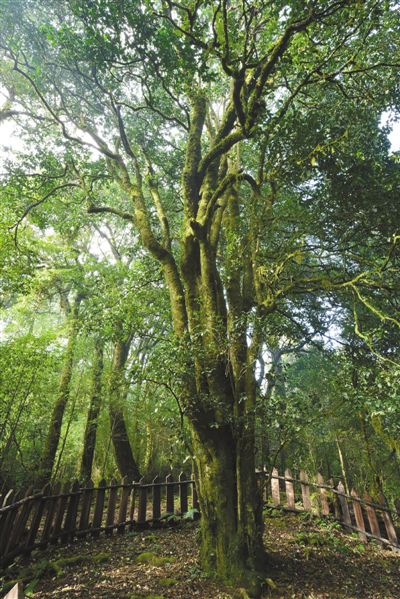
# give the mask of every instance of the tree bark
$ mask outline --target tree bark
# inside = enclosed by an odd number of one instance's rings
[[[54,464],[60,437],[62,424],[65,411],[69,399],[70,391],[70,386],[73,370],[73,364],[75,344],[78,331],[78,314],[80,298],[76,298],[71,308],[66,297],[61,297],[61,303],[64,308],[67,315],[68,323],[68,332],[67,343],[60,380],[58,394],[51,416],[44,449],[41,459],[39,469],[39,475],[37,481],[38,486],[42,486],[50,480]]]
[[[336,433],[335,439],[339,458],[340,466],[343,478],[346,491],[347,494],[350,494],[350,489],[351,485],[349,479],[348,470],[345,457],[343,451],[338,435]]]
[[[92,469],[96,442],[96,438],[98,422],[98,416],[100,411],[102,396],[102,385],[101,381],[104,363],[103,359],[104,349],[104,344],[102,340],[98,338],[95,342],[95,348],[92,378],[92,385],[89,409],[87,419],[84,437],[84,443],[82,457],[81,461],[80,476],[82,480],[90,480],[92,473]]]
[[[116,463],[121,476],[123,477],[127,476],[129,480],[136,481],[140,479],[140,472],[137,464],[134,458],[129,438],[125,420],[123,407],[127,394],[127,387],[125,377],[125,367],[129,352],[131,339],[125,341],[117,340],[114,345],[109,392],[109,410],[111,429],[111,433]]]
[[[153,436],[152,421],[147,421],[145,426],[146,432],[146,443],[144,461],[144,472],[148,473],[152,471],[155,454],[154,440]]]
[[[237,259],[238,251],[237,220],[239,216],[237,188],[228,189],[227,206],[224,224],[232,240],[224,255],[227,274],[223,282],[217,268],[215,248],[210,241],[210,237],[200,238],[198,253],[191,247],[193,240],[186,247],[187,264],[184,271],[187,310],[191,343],[196,401],[191,397],[186,398],[185,407],[193,432],[193,444],[199,488],[199,501],[202,514],[201,525],[201,557],[204,568],[225,582],[246,588],[247,592],[255,596],[259,593],[258,573],[266,563],[262,539],[262,503],[255,472],[255,418],[256,386],[254,369],[259,350],[260,341],[254,326],[250,343],[248,335],[249,323],[245,297],[247,292],[243,276],[243,262]],[[210,196],[215,186],[214,172],[210,172],[203,193]]]
[[[193,431],[195,458],[201,515],[201,558],[204,569],[226,582],[245,587],[248,591],[257,594],[258,581],[256,573],[263,568],[265,557],[262,540],[261,498],[257,486],[255,475],[254,453],[248,445],[235,438],[229,425],[209,433]]]

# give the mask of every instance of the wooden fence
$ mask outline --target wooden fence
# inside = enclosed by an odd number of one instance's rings
[[[96,488],[91,481],[82,488],[77,480],[72,484],[46,486],[38,493],[33,493],[31,487],[22,495],[11,490],[3,497],[0,510],[0,567],[6,566],[18,555],[28,555],[36,548],[46,548],[49,544],[66,543],[78,538],[97,537],[102,531],[109,536],[115,532],[122,534],[127,530],[161,525],[163,521],[171,522],[167,515],[187,513],[190,508],[198,509],[198,502],[194,481],[186,479],[183,472],[176,482],[169,474],[164,481],[156,477],[151,483],[139,482],[129,482],[124,478],[120,483],[113,479],[109,485],[103,479]]]
[[[380,494],[379,503],[373,502],[371,497],[368,493],[364,493],[362,498],[353,488],[350,494],[346,494],[342,481],[335,487],[331,479],[326,485],[322,475],[318,473],[315,482],[310,481],[306,472],[301,470],[298,478],[293,477],[289,469],[285,470],[284,476],[280,476],[278,470],[274,468],[271,475],[266,475],[270,480],[270,484],[265,486],[265,503],[271,507],[281,507],[287,510],[295,512],[309,511],[322,516],[332,516],[344,526],[345,530],[357,532],[361,541],[365,542],[369,539],[374,539],[380,544],[400,551],[399,538],[400,531],[395,527],[400,525],[400,500],[396,501],[396,510],[390,509],[384,496]],[[260,479],[264,479],[266,473],[259,473]]]
[[[194,481],[186,478],[183,472],[176,481],[169,474],[164,481],[157,477],[150,483],[112,480],[109,484],[103,479],[96,488],[91,481],[82,488],[77,480],[72,484],[47,486],[35,494],[31,487],[23,494],[8,491],[0,500],[0,566],[4,567],[18,555],[28,555],[36,548],[44,548],[51,544],[66,543],[78,538],[97,537],[103,532],[107,535],[122,534],[127,530],[137,529],[171,523],[170,514],[185,514],[190,508],[199,509],[198,500]],[[336,488],[330,483],[326,484],[319,473],[316,482],[309,481],[307,474],[301,470],[298,478],[294,478],[288,469],[282,477],[275,468],[270,475],[262,472],[258,473],[260,485],[263,489],[266,504],[296,512],[309,511],[325,516],[332,515],[349,531],[357,531],[362,541],[372,538],[384,545],[399,549],[398,534],[395,524],[399,522],[400,511],[390,510],[383,497],[375,504],[367,494],[362,498],[353,490],[347,496],[341,482]]]

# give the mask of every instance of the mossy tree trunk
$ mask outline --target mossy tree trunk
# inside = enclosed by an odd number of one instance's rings
[[[102,377],[104,362],[104,343],[102,339],[96,337],[92,375],[92,384],[89,409],[87,419],[84,436],[83,451],[81,461],[80,474],[81,480],[88,480],[91,478],[96,441],[97,428],[98,424],[98,418],[101,406],[102,398]]]
[[[61,297],[61,305],[66,315],[68,329],[66,350],[65,350],[63,367],[61,373],[57,397],[52,412],[48,429],[44,448],[40,462],[37,483],[39,487],[50,481],[60,438],[63,419],[66,407],[68,403],[70,394],[70,388],[73,371],[73,366],[75,345],[79,327],[78,317],[79,305],[82,299],[79,295],[71,305],[67,296],[64,292]]]
[[[246,64],[240,72],[225,70],[230,76],[230,90],[223,116],[216,116],[205,88],[192,82],[190,97],[191,107],[189,123],[186,133],[186,147],[181,190],[184,209],[180,253],[174,244],[161,187],[150,159],[144,150],[142,158],[148,163],[146,176],[130,142],[120,112],[118,122],[121,140],[128,161],[105,148],[104,152],[113,162],[113,173],[124,192],[132,199],[132,213],[123,213],[112,206],[90,205],[89,213],[111,213],[133,223],[140,234],[142,244],[161,266],[169,293],[173,326],[177,339],[182,343],[184,359],[181,402],[193,434],[194,460],[198,474],[199,496],[202,513],[202,560],[206,569],[228,583],[246,586],[255,596],[259,591],[256,572],[263,561],[261,506],[255,471],[255,363],[260,350],[259,320],[275,309],[277,300],[274,284],[269,281],[259,252],[260,242],[268,224],[273,222],[272,210],[276,192],[274,180],[264,173],[266,141],[260,143],[256,177],[243,171],[240,162],[240,143],[256,136],[260,113],[263,109],[263,95],[281,58],[295,35],[309,26],[317,16],[312,11],[303,19],[292,23],[279,38],[271,51],[255,69]],[[282,108],[282,117],[303,84],[309,81],[306,77]],[[270,124],[272,129],[279,120],[280,116]],[[154,211],[147,209],[151,198]],[[269,276],[277,278],[279,271]]]
[[[124,408],[128,390],[127,383],[125,377],[125,368],[131,343],[131,338],[115,341],[113,351],[112,364],[109,387],[109,410],[111,430],[111,435],[113,444],[115,460],[121,477],[127,476],[129,480],[136,481],[140,479],[140,472],[132,451],[124,414]]]
[[[254,441],[256,387],[254,369],[260,342],[254,319],[253,280],[248,276],[251,271],[250,251],[240,260],[236,259],[243,241],[240,231],[239,166],[218,160],[207,171],[201,191],[198,173],[201,157],[201,135],[206,113],[206,99],[201,93],[193,96],[191,121],[183,179],[183,189],[185,208],[185,226],[182,244],[182,259],[179,269],[172,252],[168,228],[164,227],[165,219],[157,183],[151,171],[147,183],[156,204],[163,237],[160,242],[153,233],[145,203],[142,177],[136,162],[136,181],[134,185],[123,168],[121,177],[133,200],[135,220],[145,246],[161,264],[170,294],[172,316],[175,333],[185,349],[185,378],[182,392],[185,413],[191,426],[202,516],[202,557],[204,568],[224,581],[242,585],[257,593],[257,571],[264,558],[262,537],[261,501],[256,479]],[[225,271],[220,273],[217,261],[217,250],[222,226],[231,240],[224,247]],[[208,207],[214,196],[219,197],[224,209],[218,212]],[[221,175],[227,182],[219,192]],[[254,239],[248,238],[248,246],[254,245]],[[249,326],[253,329],[249,343]]]
[[[262,307],[255,297],[256,290],[261,294],[261,284],[255,280],[256,265],[255,260],[257,233],[249,234],[244,240],[241,228],[241,210],[240,187],[243,180],[238,159],[234,161],[227,160],[227,151],[244,136],[233,134],[233,139],[209,161],[201,156],[201,139],[207,111],[206,97],[200,92],[193,94],[191,118],[182,183],[185,211],[180,264],[176,260],[158,185],[150,164],[148,177],[144,180],[137,160],[130,150],[136,173],[133,179],[122,160],[118,163],[119,181],[133,201],[133,219],[140,233],[143,244],[161,265],[169,292],[173,325],[176,336],[183,346],[185,359],[182,403],[192,431],[195,462],[198,474],[199,497],[202,514],[202,558],[205,569],[225,582],[244,586],[256,595],[258,591],[258,569],[264,561],[262,538],[261,495],[258,491],[255,470],[255,416],[256,388],[254,370],[260,347],[260,337],[257,328],[258,319],[272,307],[267,301]],[[114,422],[124,383],[120,366],[126,359],[128,349],[122,342],[114,351],[110,406]],[[145,200],[145,184],[154,202],[161,229],[161,240],[155,235]],[[231,103],[221,127],[221,140],[234,125],[235,108]],[[224,268],[220,268],[217,257],[222,230],[226,237],[222,245]],[[114,443],[117,461],[125,460],[129,452],[119,453],[120,442]],[[259,193],[258,184],[250,177],[250,189],[256,201]],[[108,212],[108,207],[92,207],[89,212]],[[260,217],[254,211],[254,223]],[[244,242],[247,248],[246,252],[241,251]],[[120,433],[114,428],[114,436]]]

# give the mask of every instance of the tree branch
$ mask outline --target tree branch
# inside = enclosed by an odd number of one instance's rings
[[[96,206],[92,204],[88,207],[87,212],[90,214],[94,214],[107,213],[115,215],[127,221],[134,223],[134,216],[128,212],[124,212],[109,206]]]

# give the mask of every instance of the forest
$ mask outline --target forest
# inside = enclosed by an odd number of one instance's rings
[[[400,152],[391,133],[400,117],[400,14],[397,0],[0,0],[0,559],[12,540],[1,541],[7,526],[7,491],[31,494],[76,482],[98,488],[100,481],[191,481],[195,493],[190,513],[179,485],[182,511],[192,515],[191,543],[198,553],[194,578],[222,585],[201,591],[165,589],[157,594],[63,594],[63,597],[400,597],[400,587],[323,594],[277,589],[267,530],[274,530],[265,482],[274,474],[341,483],[346,497],[367,492],[371,506],[384,503],[400,538]],[[22,530],[31,516],[15,507]],[[390,554],[390,568],[399,568],[398,553]],[[371,572],[380,558],[377,551],[366,570]],[[294,556],[289,544],[282,571]],[[59,597],[55,592],[31,597]]]

